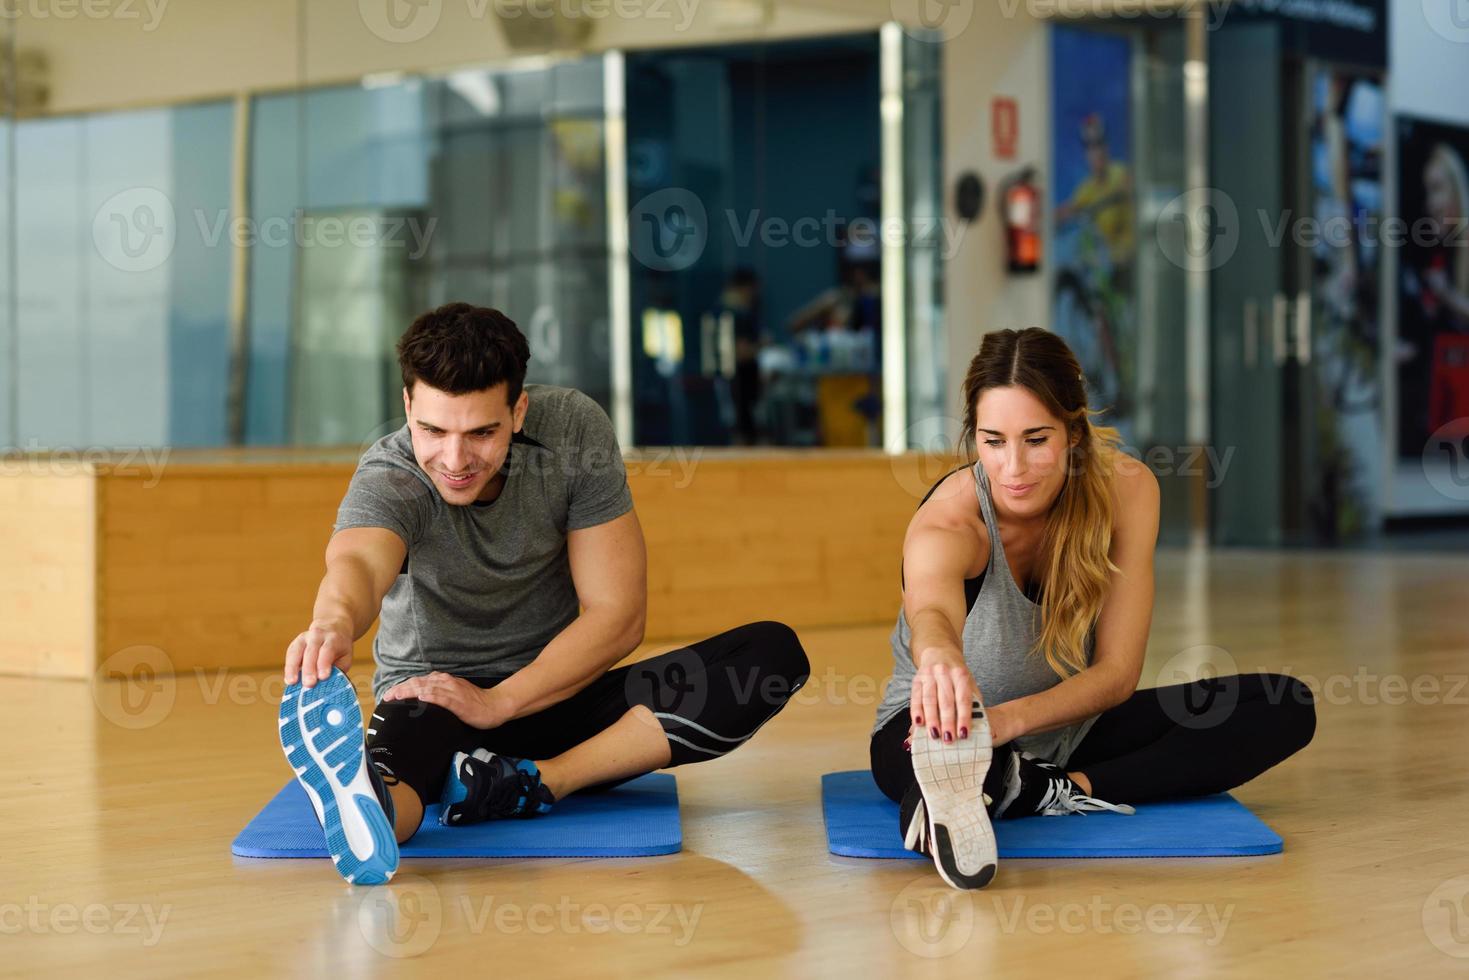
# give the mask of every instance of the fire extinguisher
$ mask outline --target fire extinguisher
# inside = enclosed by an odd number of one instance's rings
[[[1039,192],[1034,183],[1035,169],[1028,166],[1004,181],[1001,190],[1002,211],[1006,237],[1007,262],[1009,271],[1019,273],[1033,273],[1039,268],[1040,251],[1041,201]]]

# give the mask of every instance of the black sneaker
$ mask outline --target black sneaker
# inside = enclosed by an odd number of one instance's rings
[[[905,848],[932,858],[926,809],[921,792],[915,783],[900,804],[900,828],[903,832]],[[993,815],[994,802],[987,791],[982,797],[988,812]]]
[[[1021,752],[1015,752],[1010,755],[1004,781],[1004,791],[995,807],[995,819],[1008,819],[1036,815],[1053,816],[1102,811],[1110,811],[1126,815],[1136,814],[1134,808],[1124,804],[1113,804],[1084,794],[1067,775],[1064,769],[1046,760]]]
[[[919,727],[911,739],[912,762],[921,797],[905,828],[905,846],[930,854],[943,880],[958,889],[978,889],[991,882],[997,870],[997,847],[986,806],[984,787],[991,758],[991,737],[986,714],[978,702],[972,705],[969,737],[946,743],[931,736],[927,727]]]
[[[921,792],[915,783],[910,789],[900,804],[900,826],[904,835],[904,848],[931,857],[926,810]]]
[[[541,782],[539,771],[533,761],[511,758],[477,748],[473,753],[456,753],[441,796],[440,823],[447,826],[463,826],[494,819],[535,816],[549,812],[556,799]]]

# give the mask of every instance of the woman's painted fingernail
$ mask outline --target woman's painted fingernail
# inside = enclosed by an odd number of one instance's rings
[[[931,737],[937,739],[940,735],[939,731],[935,726],[930,728]]]
[[[969,732],[967,728],[960,728],[960,738],[964,739],[968,737]]]
[[[923,720],[921,716],[915,718],[915,724],[919,725],[923,725]]]
[[[945,732],[943,737],[945,742],[949,743],[953,741],[953,737],[952,733]]]

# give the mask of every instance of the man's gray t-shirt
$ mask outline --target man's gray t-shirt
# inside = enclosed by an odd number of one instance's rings
[[[529,405],[522,431],[513,437],[502,491],[494,501],[463,506],[447,504],[415,460],[408,425],[377,441],[361,458],[338,512],[335,528],[380,527],[396,532],[408,545],[405,567],[383,600],[375,646],[374,696],[406,678],[438,670],[466,677],[505,678],[527,664],[580,613],[567,553],[567,532],[611,521],[633,508],[625,469],[610,421],[597,402],[575,389],[527,384]]]

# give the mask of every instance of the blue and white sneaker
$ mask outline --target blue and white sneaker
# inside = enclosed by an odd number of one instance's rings
[[[366,755],[362,719],[354,689],[346,675],[334,667],[330,675],[308,690],[298,683],[287,686],[280,706],[279,737],[287,759],[311,801],[323,830],[334,865],[348,884],[382,884],[390,880],[400,863],[390,797]]]
[[[482,748],[469,753],[455,753],[441,796],[440,823],[446,826],[464,826],[492,819],[535,816],[549,812],[556,799],[542,783],[538,769],[533,761],[506,757]]]

